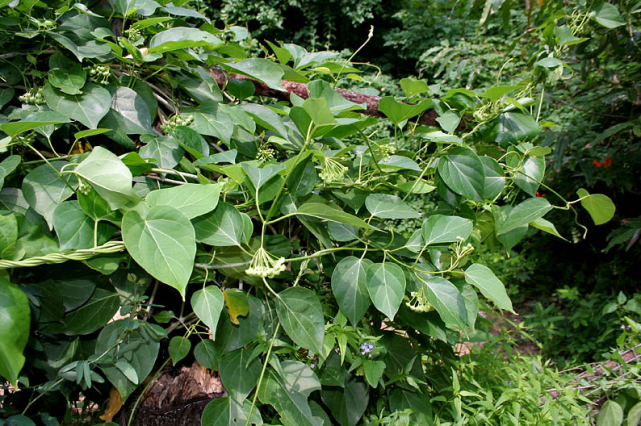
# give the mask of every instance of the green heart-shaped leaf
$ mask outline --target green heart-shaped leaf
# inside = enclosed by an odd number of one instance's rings
[[[48,84],[44,87],[43,92],[47,105],[53,110],[65,116],[78,121],[90,129],[96,129],[101,119],[108,113],[111,106],[112,98],[110,93],[104,88],[98,85],[89,82],[84,88],[82,95],[68,95],[62,93]]]
[[[195,232],[188,218],[177,209],[169,206],[156,206],[140,213],[134,209],[129,211],[123,216],[122,227],[123,240],[128,251],[137,263],[158,280],[167,284],[177,289],[183,298],[185,297],[185,290],[193,269],[196,250]]]
[[[374,305],[378,310],[386,315],[393,320],[401,304],[405,291],[406,281],[404,273],[399,265],[388,263],[378,263],[370,266],[367,270],[367,286],[370,297]]]

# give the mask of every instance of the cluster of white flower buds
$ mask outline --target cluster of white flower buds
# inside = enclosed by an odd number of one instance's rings
[[[162,131],[166,134],[170,134],[174,131],[176,127],[181,126],[188,126],[193,122],[194,118],[192,115],[183,115],[175,114],[165,121],[160,127]]]
[[[396,153],[396,147],[391,145],[380,145],[379,148],[381,153],[382,159],[382,161],[388,161],[390,157]]]
[[[91,80],[97,83],[104,85],[108,83],[109,77],[111,75],[111,71],[108,66],[100,65],[96,65],[87,69]]]
[[[263,278],[272,278],[282,272],[286,269],[284,257],[276,258],[269,253],[261,246],[254,255],[250,263],[250,267],[245,271],[248,275]]]
[[[83,179],[79,179],[78,192],[86,196],[87,195],[92,191],[92,188],[90,184],[86,183]]]
[[[320,177],[324,182],[329,183],[341,181],[345,175],[347,171],[347,167],[343,166],[337,161],[333,159],[328,157],[323,158],[322,170],[319,174]]]
[[[130,40],[138,38],[141,34],[141,32],[139,28],[132,26],[123,32],[127,37]]]
[[[459,257],[461,257],[473,251],[474,249],[473,244],[469,243],[464,246],[462,244],[465,240],[466,239],[460,236],[457,236],[456,241],[457,239],[457,243],[456,252]]]
[[[422,288],[420,290],[411,292],[412,298],[405,303],[406,306],[413,311],[426,313],[434,310],[434,307],[428,302],[426,297]]]
[[[39,88],[34,88],[22,95],[18,98],[21,102],[29,104],[37,105],[45,103],[43,92],[43,87],[37,87]]]
[[[263,163],[271,160],[275,158],[275,154],[276,152],[275,150],[264,145],[260,145],[262,146],[259,146],[256,159],[262,162]]]

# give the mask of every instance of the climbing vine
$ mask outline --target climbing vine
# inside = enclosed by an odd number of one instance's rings
[[[431,424],[434,380],[429,371],[454,356],[451,345],[474,332],[480,308],[514,310],[503,284],[479,257],[486,250],[512,249],[532,228],[562,237],[544,216],[553,209],[574,211],[581,204],[599,225],[615,214],[609,198],[582,190],[574,200],[565,199],[545,183],[545,157],[551,150],[536,143],[542,117],[532,113],[533,97],[562,66],[551,52],[522,83],[477,91],[436,88],[421,80],[403,79],[404,97],[381,97],[377,108],[394,126],[394,137],[378,138],[374,126],[380,120],[361,113],[367,106],[349,101],[335,90],[339,82],[359,79],[360,69],[332,52],[311,52],[292,44],[266,42],[262,57],[249,57],[250,35],[241,27],[218,28],[202,13],[185,4],[135,0],[89,3],[0,1],[0,269],[0,375],[7,380],[1,412],[10,424],[69,422],[78,401],[95,409],[82,414],[113,421],[115,400],[135,406],[146,381],[170,362],[176,365],[190,358],[219,375],[228,396],[211,401],[202,414],[202,425],[244,425],[280,422],[285,425],[354,425],[373,416],[406,416],[414,424]],[[258,83],[283,93],[283,80],[306,84],[307,98],[291,94],[288,103],[254,95]],[[428,110],[437,116],[434,127],[414,121]],[[220,85],[210,71],[223,71],[228,78]]]

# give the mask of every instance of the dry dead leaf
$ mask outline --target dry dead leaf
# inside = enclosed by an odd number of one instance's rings
[[[107,407],[103,415],[99,418],[106,422],[111,422],[113,418],[120,410],[123,404],[121,396],[116,388],[112,386],[110,393],[109,401],[108,402]]]

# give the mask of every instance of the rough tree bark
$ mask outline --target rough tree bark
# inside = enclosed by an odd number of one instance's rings
[[[228,74],[224,71],[215,69],[209,69],[210,74],[214,77],[218,85],[222,88],[226,85],[227,81],[235,79],[240,80],[251,80],[255,87],[255,95],[269,97],[289,101],[291,93],[293,93],[306,100],[309,96],[306,84],[283,80],[281,82],[285,91],[274,90],[261,82],[246,76],[237,74]],[[336,91],[349,101],[359,104],[366,104],[366,109],[358,112],[368,115],[379,117],[386,117],[383,113],[379,111],[378,104],[381,97],[373,95],[367,95],[354,91],[337,88]],[[422,114],[416,121],[420,124],[432,126],[439,126],[435,119],[439,116],[433,109],[429,109]]]
[[[167,367],[158,375],[142,398],[136,409],[131,426],[199,426],[201,422],[201,415],[206,405],[213,399],[226,396],[226,393],[217,374],[195,362],[189,367]],[[117,416],[118,425],[127,426],[134,405],[140,394],[138,391],[129,397],[126,405]],[[140,387],[144,388],[145,384]]]

